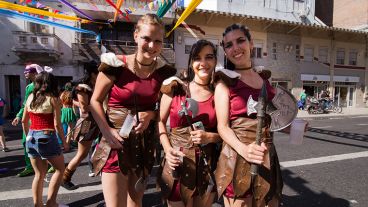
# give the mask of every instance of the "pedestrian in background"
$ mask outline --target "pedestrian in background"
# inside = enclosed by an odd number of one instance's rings
[[[40,66],[36,64],[30,64],[25,67],[24,75],[25,75],[26,80],[31,82],[26,87],[24,100],[21,108],[12,123],[13,126],[17,126],[19,122],[20,120],[21,122],[24,112],[24,107],[29,95],[31,94],[34,88],[34,81],[37,74],[37,68],[40,72],[42,70],[41,66]],[[25,167],[24,170],[17,175],[18,177],[22,177],[30,175],[34,173],[30,160],[25,147],[26,138],[26,134],[23,130],[22,139],[22,144],[24,148]]]
[[[3,125],[5,122],[4,118],[3,120],[4,111],[6,103],[4,99],[0,97],[0,143],[2,148],[1,150],[5,152],[8,152],[9,150],[6,146],[6,142],[4,133],[3,132]]]
[[[80,163],[86,158],[93,142],[98,136],[100,132],[96,123],[94,120],[90,111],[90,101],[95,85],[98,72],[97,68],[98,66],[96,62],[92,61],[84,64],[84,69],[85,73],[84,77],[80,80],[78,85],[74,89],[77,97],[80,113],[80,117],[77,122],[73,134],[73,139],[78,141],[77,153],[68,164],[65,170],[63,177],[63,182],[62,186],[68,190],[73,190],[78,188],[72,181],[72,177]]]
[[[68,83],[66,83],[64,87],[64,91],[61,93],[60,98],[62,106],[61,113],[61,122],[63,127],[64,133],[66,136],[66,142],[69,146],[71,141],[73,134],[71,131],[73,128],[77,118],[74,112],[73,105],[72,89],[72,85],[69,81]]]
[[[69,147],[66,142],[61,123],[60,110],[61,105],[60,105],[55,77],[51,74],[52,70],[51,68],[46,68],[45,70],[36,75],[35,80],[34,89],[26,101],[22,122],[24,131],[27,135],[26,142],[26,149],[30,158],[35,174],[32,185],[33,202],[35,207],[40,207],[44,206],[42,197],[44,181],[47,172],[48,162],[55,168],[55,172],[52,176],[48,188],[46,207],[65,206],[61,204],[57,204],[56,199],[59,188],[62,180],[62,176],[65,168],[64,157],[56,136],[56,132],[61,139],[65,151],[69,151]]]

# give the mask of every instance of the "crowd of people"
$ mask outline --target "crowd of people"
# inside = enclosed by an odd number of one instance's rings
[[[101,176],[103,194],[106,206],[141,206],[146,185],[155,161],[156,142],[160,142],[165,152],[157,176],[157,183],[161,190],[162,197],[171,207],[211,206],[214,201],[222,196],[225,206],[279,206],[282,192],[282,181],[279,163],[270,128],[270,119],[266,119],[263,129],[261,146],[255,143],[257,120],[256,115],[247,115],[247,102],[250,95],[256,100],[265,85],[268,95],[268,101],[272,100],[276,92],[269,82],[270,71],[256,71],[252,62],[253,46],[252,36],[248,28],[242,25],[234,24],[226,28],[221,43],[227,59],[225,68],[217,68],[217,47],[208,40],[200,40],[193,44],[189,56],[188,66],[182,76],[176,77],[177,71],[160,58],[165,33],[164,24],[155,14],[145,14],[138,20],[134,33],[137,49],[134,54],[124,55],[109,53],[102,54],[100,64],[94,63],[85,64],[85,77],[75,85],[67,84],[60,96],[51,69],[34,64],[26,66],[25,75],[32,83],[27,86],[24,105],[12,123],[16,126],[21,120],[24,134],[22,141],[24,145],[26,166],[19,176],[35,174],[32,186],[34,206],[43,207],[42,194],[44,178],[50,166],[54,172],[49,184],[46,206],[63,206],[56,201],[59,186],[72,190],[78,188],[72,181],[73,173],[90,152],[92,174]],[[62,151],[68,152],[72,141],[78,141],[77,153],[66,166]],[[251,163],[260,165],[259,179],[254,183],[249,173]],[[2,148],[6,150],[5,141],[0,138]]]

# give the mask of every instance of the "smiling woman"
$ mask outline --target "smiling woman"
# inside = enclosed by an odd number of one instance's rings
[[[117,56],[111,53],[107,53],[101,56],[101,62],[94,92],[91,101],[91,111],[102,133],[102,137],[92,159],[95,173],[102,173],[102,185],[106,206],[142,206],[142,200],[146,182],[154,164],[155,145],[155,128],[156,106],[159,96],[159,91],[163,80],[175,74],[176,70],[164,62],[158,57],[161,51],[165,32],[162,21],[154,14],[146,14],[140,18],[135,29],[134,38],[137,45],[137,50],[135,54],[124,56]],[[133,128],[126,137],[119,136],[119,131],[126,120],[133,120],[135,116],[137,120]],[[109,96],[106,114],[103,109],[104,98]]]
[[[162,89],[163,95],[161,99],[159,129],[161,142],[165,152],[165,158],[162,163],[158,178],[158,182],[161,188],[163,198],[168,200],[168,206],[178,207],[181,206],[202,206],[207,207],[211,206],[215,195],[213,170],[214,171],[217,158],[216,153],[216,143],[221,141],[216,129],[216,114],[214,109],[213,88],[211,84],[211,80],[217,61],[217,54],[216,47],[210,42],[206,40],[199,40],[192,47],[189,57],[187,75],[183,81],[175,77],[165,80]],[[171,133],[167,134],[166,123],[170,116],[170,123]],[[196,105],[199,107],[192,107]]]
[[[258,98],[264,84],[268,95],[268,101],[272,100],[276,92],[269,83],[267,73],[257,73],[253,67],[251,56],[253,48],[253,44],[249,29],[241,25],[235,24],[228,27],[223,34],[223,40],[222,44],[227,58],[227,65],[228,73],[237,73],[239,78],[223,77],[217,84],[215,90],[215,106],[218,119],[218,131],[224,142],[216,172],[217,189],[219,196],[224,196],[224,200],[225,206],[237,207],[240,206],[267,206],[272,207],[279,206],[279,200],[281,196],[282,186],[282,181],[279,163],[273,141],[273,137],[270,128],[271,118],[266,116],[264,125],[262,131],[262,143],[259,147],[255,142],[257,123],[256,117],[247,114],[247,102],[249,97]],[[259,174],[256,180],[251,180],[250,165],[255,164],[260,165],[259,170]]]

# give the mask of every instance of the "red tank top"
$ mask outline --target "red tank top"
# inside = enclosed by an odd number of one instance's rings
[[[54,117],[53,113],[37,113],[29,112],[29,114],[31,122],[30,129],[35,130],[42,130],[47,129],[54,130]]]
[[[134,108],[134,93],[136,96],[137,104],[140,111],[151,110],[155,109],[156,103],[158,101],[160,88],[163,81],[167,78],[175,74],[175,73],[165,71],[165,66],[155,70],[148,78],[140,78],[127,68],[118,68],[122,71],[117,75],[116,80],[109,94],[108,106],[115,108]]]
[[[236,118],[243,117],[248,117],[247,114],[247,102],[250,95],[252,95],[253,100],[258,101],[258,97],[261,91],[261,89],[255,89],[249,86],[245,83],[239,79],[238,78],[235,85],[229,87],[230,99],[230,120],[235,120]],[[276,91],[270,84],[266,79],[266,86],[268,98],[269,101],[271,101],[275,95]]]
[[[214,97],[213,94],[210,98],[205,101],[199,102],[198,103],[198,112],[197,116],[193,118],[193,123],[198,121],[202,122],[206,130],[211,131],[215,130],[217,126],[216,111],[215,113],[214,102]],[[180,117],[178,113],[181,109],[181,101],[185,101],[186,96],[184,95],[175,95],[172,100],[170,110],[170,126],[171,128],[182,127],[188,126],[187,121],[185,117]],[[191,115],[191,112],[189,112],[189,115]]]

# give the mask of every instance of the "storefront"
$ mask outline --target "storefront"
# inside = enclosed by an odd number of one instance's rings
[[[331,96],[338,105],[342,107],[351,107],[355,106],[356,98],[356,88],[359,81],[359,77],[349,76],[334,76],[333,79],[335,87],[333,92],[331,92]],[[330,75],[321,75],[301,74],[301,79],[303,82],[303,88],[308,96],[313,96],[319,98],[322,90],[328,90],[329,83],[330,79]]]

